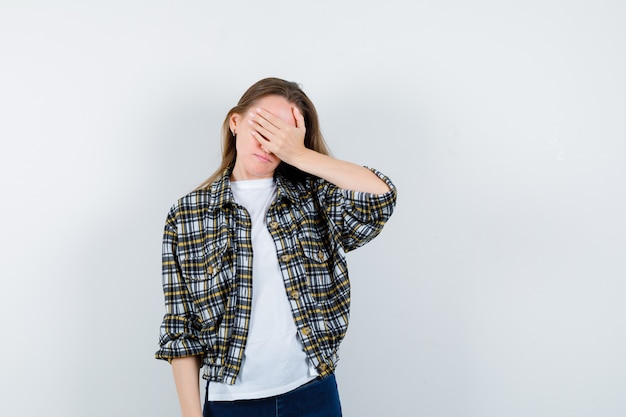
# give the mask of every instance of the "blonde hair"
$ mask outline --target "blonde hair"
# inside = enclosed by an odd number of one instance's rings
[[[306,130],[304,142],[305,147],[323,154],[328,155],[329,151],[320,130],[319,121],[316,109],[311,101],[302,90],[298,84],[277,78],[265,78],[252,85],[242,96],[236,106],[228,112],[222,126],[222,159],[220,167],[207,179],[195,189],[197,190],[207,188],[224,173],[224,171],[233,167],[236,159],[235,137],[231,131],[229,125],[231,116],[235,114],[243,115],[259,100],[266,96],[275,95],[283,97],[298,108],[304,117]],[[303,180],[307,174],[288,164],[281,162],[276,169],[285,177],[299,181]]]

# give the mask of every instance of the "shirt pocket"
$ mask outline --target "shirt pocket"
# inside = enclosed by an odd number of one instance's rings
[[[213,322],[223,315],[228,297],[233,289],[234,277],[234,254],[227,239],[216,238],[206,241],[200,251],[188,254],[181,262],[181,271],[192,299],[196,305],[205,325]]]
[[[315,236],[307,235],[301,235],[298,239],[302,262],[306,273],[307,281],[310,290],[313,296],[319,301],[321,301],[329,298],[333,290],[332,269],[332,258],[330,253],[323,241]]]
[[[185,258],[181,261],[181,267],[182,273],[186,280],[191,281],[198,281],[209,280],[219,275],[220,271],[224,269],[224,263],[227,245],[209,245],[198,252],[187,254]]]

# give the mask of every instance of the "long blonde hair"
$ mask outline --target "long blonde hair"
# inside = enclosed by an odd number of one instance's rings
[[[228,112],[222,126],[222,159],[220,167],[196,189],[206,188],[223,174],[225,170],[234,166],[236,155],[235,137],[229,127],[230,118],[234,114],[244,115],[256,102],[264,97],[271,95],[281,96],[298,108],[304,117],[306,130],[304,142],[305,147],[323,154],[328,155],[329,151],[320,130],[319,121],[316,109],[311,101],[296,83],[277,78],[265,78],[252,85],[242,96],[236,106]],[[307,174],[281,161],[277,169],[282,175],[295,180],[302,180]]]

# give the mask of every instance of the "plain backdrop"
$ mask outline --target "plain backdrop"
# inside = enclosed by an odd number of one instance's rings
[[[224,116],[249,85],[261,78],[275,76],[299,82],[318,108],[324,133],[335,157],[378,168],[393,179],[399,190],[398,208],[380,237],[349,256],[353,286],[352,324],[342,347],[338,378],[345,416],[522,417],[626,416],[626,219],[626,3],[617,0],[435,1],[170,1],[150,0],[66,1],[0,0],[0,214],[3,221],[0,245],[0,416],[108,417],[177,416],[179,411],[169,364],[153,359],[163,310],[160,270],[161,233],[168,207],[213,172],[219,160],[219,129]]]

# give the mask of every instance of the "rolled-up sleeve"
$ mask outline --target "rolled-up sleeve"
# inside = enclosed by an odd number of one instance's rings
[[[390,190],[383,194],[377,194],[341,189],[331,185],[327,185],[323,202],[327,215],[339,230],[343,248],[346,252],[358,248],[371,240],[378,235],[393,212],[397,198],[397,189],[390,179],[380,172],[370,168],[373,173],[375,174],[389,186]]]
[[[176,206],[168,214],[163,237],[162,268],[163,289],[165,302],[165,314],[160,329],[159,344],[160,348],[154,355],[158,359],[170,360],[174,358],[187,356],[200,355],[204,353],[204,348],[199,339],[201,323],[194,309],[193,303],[183,277],[177,255],[178,237],[176,221]]]

